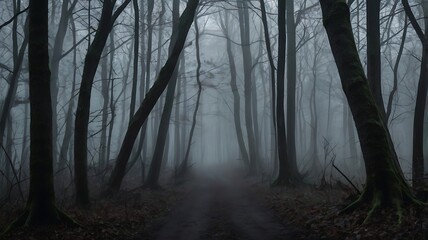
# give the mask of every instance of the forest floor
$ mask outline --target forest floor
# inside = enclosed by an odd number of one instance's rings
[[[428,239],[428,211],[409,207],[405,209],[402,225],[398,225],[398,219],[394,211],[380,211],[374,216],[369,224],[362,224],[367,214],[367,209],[361,209],[349,214],[338,214],[340,210],[351,201],[350,192],[342,188],[305,186],[298,189],[278,188],[271,188],[268,182],[259,178],[243,178],[243,175],[232,171],[219,174],[219,170],[212,170],[211,173],[200,174],[181,186],[165,185],[162,191],[135,190],[121,193],[118,198],[93,202],[91,210],[82,211],[72,207],[65,207],[64,211],[80,223],[82,227],[72,228],[57,226],[33,229],[21,228],[1,237],[1,239],[19,239],[38,240],[53,239],[78,240],[82,239],[107,240],[114,239],[135,240],[139,239],[146,240],[193,239],[210,240],[217,239],[225,240],[318,239]],[[11,205],[6,205],[0,208],[0,231],[23,211]]]
[[[138,189],[131,191],[122,191],[116,198],[97,201],[93,200],[90,210],[81,210],[71,205],[60,208],[82,226],[80,227],[69,227],[65,225],[31,228],[26,227],[20,228],[0,237],[0,239],[15,240],[15,239],[24,240],[100,240],[134,239],[133,238],[140,235],[140,231],[150,222],[161,217],[170,211],[174,205],[187,191],[185,187],[165,186],[162,191],[154,191]],[[0,233],[15,219],[23,212],[22,206],[18,207],[14,204],[7,204],[0,208]]]
[[[347,190],[331,187],[319,187],[308,186],[298,189],[273,188],[273,189],[260,188],[260,192],[265,192],[266,202],[275,212],[282,219],[286,219],[286,223],[294,226],[301,230],[299,239],[333,239],[342,240],[365,239],[369,240],[384,239],[404,240],[411,239],[417,240],[428,239],[428,209],[424,208],[412,206],[404,206],[403,211],[403,217],[400,225],[396,210],[392,209],[376,211],[366,224],[363,224],[369,210],[368,206],[363,206],[350,213],[341,213],[342,210],[356,199],[356,195]]]

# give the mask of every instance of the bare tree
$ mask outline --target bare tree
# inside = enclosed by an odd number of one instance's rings
[[[91,92],[94,79],[103,50],[106,44],[107,39],[113,27],[113,24],[131,0],[126,0],[114,11],[116,0],[111,1],[104,1],[100,21],[93,41],[90,45],[86,55],[85,60],[80,88],[76,113],[75,124],[74,153],[75,162],[74,163],[75,176],[76,200],[77,205],[81,207],[89,207],[90,203],[89,199],[89,195],[87,171],[87,138],[89,119]]]
[[[145,98],[131,120],[127,130],[117,158],[115,166],[109,180],[107,189],[105,194],[109,195],[117,193],[119,189],[126,170],[126,166],[128,162],[131,152],[139,131],[147,119],[150,113],[163,92],[166,88],[173,74],[179,59],[186,40],[187,34],[192,24],[199,1],[200,0],[189,0],[186,7],[181,16],[179,21],[174,43],[168,59],[164,66],[160,71],[156,81],[148,92]]]

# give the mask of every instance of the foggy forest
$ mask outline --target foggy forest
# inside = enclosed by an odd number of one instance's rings
[[[428,118],[426,114],[428,82],[428,0],[80,0],[0,0],[0,239],[151,239],[155,240],[230,239],[274,240],[279,239],[428,239]]]

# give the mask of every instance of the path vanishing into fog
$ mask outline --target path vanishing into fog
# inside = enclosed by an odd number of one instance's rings
[[[228,239],[262,240],[285,239],[295,239],[293,231],[290,227],[284,226],[278,218],[274,216],[273,212],[261,204],[261,198],[254,193],[254,191],[250,191],[251,185],[242,180],[242,177],[237,177],[230,174],[222,179],[221,174],[219,174],[215,177],[205,176],[196,178],[192,184],[192,190],[183,200],[179,202],[169,214],[157,223],[147,229],[141,239],[167,240]]]

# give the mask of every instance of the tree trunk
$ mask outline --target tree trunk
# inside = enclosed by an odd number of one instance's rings
[[[239,90],[237,84],[237,79],[236,64],[234,59],[234,55],[232,49],[232,41],[230,40],[229,23],[230,19],[227,10],[225,13],[225,20],[221,22],[221,26],[223,31],[226,38],[226,48],[228,57],[229,67],[231,79],[230,84],[233,96],[233,100],[234,106],[233,110],[234,116],[234,121],[237,138],[238,144],[243,162],[248,167],[250,166],[250,162],[247,149],[245,143],[242,130],[241,123],[241,110],[240,97]]]
[[[275,71],[275,65],[272,52],[270,38],[269,33],[269,29],[267,19],[266,9],[265,5],[264,0],[259,0],[262,16],[262,21],[263,25],[265,42],[266,46],[266,50],[268,57],[270,69],[271,85],[271,101],[273,128],[273,132],[274,154],[274,160],[275,164],[273,165],[277,164],[278,144],[277,145],[276,114],[276,92],[275,87],[276,83],[275,76],[276,72]]]
[[[69,148],[73,133],[73,123],[72,119],[73,115],[75,101],[74,97],[77,75],[77,49],[74,49],[73,54],[73,79],[70,99],[66,116],[65,121],[65,129],[64,136],[60,151],[59,158],[58,169],[61,170],[65,168],[67,161],[67,153]],[[76,37],[76,28],[75,23],[73,18],[71,21],[72,31],[73,45],[76,45],[77,42]]]
[[[196,71],[196,77],[198,88],[196,103],[196,105],[193,113],[192,124],[189,137],[183,162],[182,163],[179,168],[178,176],[180,177],[184,177],[188,170],[189,165],[188,163],[191,146],[195,128],[196,124],[197,115],[199,107],[202,90],[202,84],[200,78],[201,61],[200,52],[200,32],[198,24],[198,17],[196,17],[194,21],[195,33],[195,37],[196,59],[197,64]]]
[[[138,73],[139,43],[140,37],[139,33],[140,29],[139,22],[140,24],[140,16],[139,11],[138,0],[132,0],[133,1],[134,15],[134,41],[133,62],[133,74],[131,99],[130,108],[130,114],[129,118],[130,120],[135,111],[136,94],[137,90]]]
[[[383,100],[382,96],[381,73],[380,31],[380,0],[366,0],[367,14],[367,77],[370,87],[372,94],[379,109],[381,114],[385,117],[385,109]]]
[[[85,59],[76,113],[75,124],[74,155],[75,160],[74,165],[75,174],[76,204],[80,207],[90,207],[89,195],[87,169],[87,145],[90,105],[92,86],[99,62],[109,34],[116,19],[131,0],[127,0],[121,4],[113,14],[113,11],[116,0],[113,1],[104,1],[103,4],[101,16],[97,30],[93,41],[90,45],[87,53]]]
[[[287,141],[285,124],[284,101],[285,75],[286,40],[285,22],[286,10],[286,5],[285,1],[278,1],[278,26],[279,30],[278,35],[278,53],[277,76],[277,110],[276,114],[277,118],[276,122],[277,124],[278,150],[279,165],[279,169],[278,176],[272,185],[293,185],[301,181],[298,175],[297,170],[295,172],[292,168],[293,164],[291,164],[288,158],[288,148]]]
[[[125,174],[126,166],[139,131],[146,120],[147,120],[148,116],[168,84],[173,74],[181,54],[186,38],[194,17],[199,0],[189,0],[186,7],[181,16],[178,24],[179,26],[175,43],[170,55],[164,66],[159,73],[156,81],[148,92],[145,98],[131,120],[127,130],[117,158],[115,167],[110,177],[107,190],[104,194],[111,195],[117,193],[119,189],[123,178]]]
[[[149,169],[147,180],[145,184],[147,188],[148,187],[152,189],[158,189],[159,185],[158,181],[164,155],[166,140],[169,143],[168,133],[171,114],[174,100],[174,95],[176,88],[178,75],[178,71],[179,61],[178,61],[173,71],[168,87],[165,100],[165,103],[160,121],[158,133],[152,160]],[[171,42],[170,43],[170,54],[176,40],[176,33],[178,29],[179,8],[179,0],[174,0],[173,2],[172,17],[173,21]],[[168,151],[168,148],[165,149]]]
[[[245,124],[247,132],[250,164],[249,169],[249,174],[252,175],[257,173],[258,151],[258,146],[256,146],[256,142],[255,138],[254,127],[252,112],[252,89],[253,85],[252,81],[252,58],[250,42],[250,34],[249,13],[247,0],[239,2],[239,10],[238,8],[241,40],[241,45],[243,57],[244,77],[244,97],[245,119]]]
[[[364,158],[367,179],[363,192],[357,201],[350,205],[346,210],[351,210],[363,203],[371,204],[371,208],[367,220],[377,208],[385,206],[393,206],[397,208],[400,220],[401,220],[401,207],[405,201],[415,201],[408,185],[403,177],[401,170],[394,160],[394,151],[393,146],[389,142],[389,134],[381,113],[371,93],[370,88],[361,63],[355,43],[351,25],[349,8],[343,0],[320,0],[323,14],[323,20],[333,54],[339,73],[341,79],[342,87],[344,91],[354,118]]]
[[[296,42],[296,29],[294,15],[294,0],[286,0],[287,32],[287,74],[287,122],[286,120],[287,128],[287,154],[290,170],[294,175],[298,175],[296,159],[296,149],[295,138],[296,140],[295,131],[296,133],[295,126],[296,98]]]
[[[59,67],[63,52],[63,48],[65,37],[67,32],[69,19],[72,15],[74,8],[78,1],[73,0],[69,9],[69,0],[63,0],[61,10],[61,14],[60,19],[55,37],[54,43],[52,51],[52,58],[50,63],[51,73],[51,85],[52,109],[53,109],[52,114],[53,120],[52,124],[53,148],[53,158],[54,166],[57,167],[58,161],[57,139],[58,131],[58,123],[57,110],[58,100],[59,78]]]
[[[30,0],[29,5],[29,39],[29,50],[28,54],[29,64],[29,75],[31,120],[30,129],[30,188],[26,211],[7,229],[10,229],[24,225],[34,226],[38,225],[57,224],[68,218],[55,207],[55,199],[53,179],[52,134],[52,111],[50,87],[50,77],[48,47],[48,0]]]
[[[106,162],[108,162],[108,159],[106,159],[107,145],[107,128],[108,116],[110,97],[109,91],[110,83],[111,79],[108,79],[108,75],[107,56],[109,55],[105,55],[101,61],[101,91],[103,102],[102,115],[101,130],[100,143],[99,154],[98,167],[98,171],[102,172],[104,170]],[[109,51],[105,51],[106,54]],[[113,52],[109,53],[113,55]],[[109,49],[112,51],[114,49]],[[112,65],[109,67],[113,67]]]
[[[425,18],[424,20],[425,26],[425,33],[423,32],[411,10],[408,1],[402,0],[403,5],[406,13],[422,44],[422,58],[420,70],[420,75],[417,92],[413,128],[413,140],[412,173],[412,177],[413,187],[417,189],[423,186],[424,165],[423,150],[423,133],[425,109],[428,85],[428,40],[426,36],[428,32],[428,19],[426,18],[428,15],[428,1],[422,1],[422,7]]]

